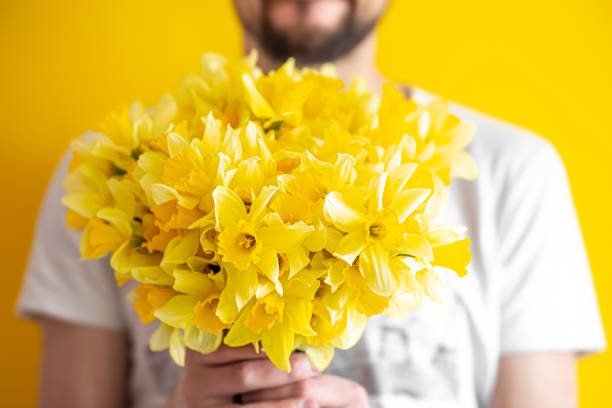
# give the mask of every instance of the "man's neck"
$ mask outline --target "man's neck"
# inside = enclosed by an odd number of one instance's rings
[[[357,75],[363,77],[368,83],[371,90],[375,93],[380,95],[380,91],[383,84],[387,82],[378,70],[376,66],[376,36],[374,31],[369,36],[364,39],[359,45],[348,54],[340,58],[330,62],[335,65],[339,77],[348,85],[353,77]],[[244,48],[247,53],[253,48],[257,50],[259,54],[258,64],[263,71],[266,72],[272,69],[276,69],[285,61],[279,61],[272,58],[264,52],[257,42],[250,36],[245,33],[244,40]],[[318,64],[310,64],[311,67],[318,68]],[[299,66],[300,61],[296,61]]]

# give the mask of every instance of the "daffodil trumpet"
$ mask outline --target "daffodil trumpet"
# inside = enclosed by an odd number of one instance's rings
[[[73,156],[64,183],[67,227],[81,231],[80,252],[86,260],[108,256],[118,284],[136,282],[130,297],[143,323],[160,325],[150,339],[151,350],[167,350],[177,363],[183,365],[186,347],[208,354],[224,343],[233,347],[251,344],[263,348],[270,360],[282,370],[290,371],[289,356],[296,350],[305,352],[313,365],[322,371],[331,361],[335,348],[348,349],[358,341],[370,316],[382,314],[400,319],[428,298],[448,305],[442,286],[442,269],[464,276],[470,260],[469,239],[463,237],[464,227],[436,223],[447,196],[446,189],[455,177],[471,179],[477,174],[473,160],[464,149],[474,134],[474,126],[449,113],[447,103],[439,99],[424,105],[408,98],[391,85],[384,85],[380,102],[359,77],[346,88],[328,64],[317,70],[296,68],[292,59],[275,71],[264,74],[256,66],[256,54],[234,62],[219,55],[209,54],[202,57],[202,73],[185,77],[176,93],[164,95],[153,109],[144,109],[139,102],[109,116],[98,131],[72,143]]]

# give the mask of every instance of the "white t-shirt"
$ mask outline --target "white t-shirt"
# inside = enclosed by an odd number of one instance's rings
[[[468,149],[477,163],[479,175],[476,181],[455,180],[450,188],[448,204],[438,221],[460,223],[467,226],[473,254],[467,277],[446,276],[445,282],[456,306],[452,309],[427,301],[422,308],[408,314],[402,323],[379,315],[371,320],[361,341],[351,350],[337,352],[327,372],[356,380],[368,389],[372,407],[462,407],[487,407],[495,383],[500,356],[515,353],[557,351],[593,352],[605,349],[605,341],[589,266],[564,167],[558,154],[550,143],[532,133],[454,104],[454,113],[477,124],[476,136]],[[178,381],[180,370],[165,352],[151,352],[147,341],[157,324],[143,325],[125,296],[135,284],[117,287],[107,259],[79,262],[78,234],[65,228],[65,210],[60,203],[61,181],[66,174],[69,155],[65,156],[52,180],[41,211],[27,272],[17,306],[17,313],[28,318],[43,314],[74,323],[128,331],[131,341],[130,393],[133,407],[161,407]],[[414,96],[424,101],[432,96],[418,89]]]

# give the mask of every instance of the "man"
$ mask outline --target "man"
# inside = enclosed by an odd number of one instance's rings
[[[302,354],[292,355],[292,373],[283,373],[251,348],[231,349],[224,347],[209,356],[188,351],[184,370],[175,365],[166,353],[152,353],[148,348],[148,338],[155,327],[142,325],[124,296],[132,287],[116,288],[106,261],[78,263],[78,237],[64,228],[60,182],[66,171],[65,159],[51,185],[42,211],[28,272],[18,306],[19,313],[39,319],[43,328],[43,358],[40,387],[40,407],[120,407],[130,404],[137,407],[427,407],[573,407],[577,404],[575,362],[578,354],[601,350],[605,344],[588,265],[563,165],[553,147],[536,135],[457,106],[453,108],[460,117],[476,122],[478,130],[470,149],[480,171],[476,182],[454,181],[447,207],[441,218],[468,225],[473,255],[468,277],[447,280],[448,289],[456,307],[452,309],[428,303],[400,323],[382,317],[372,319],[361,341],[351,350],[338,353],[325,375],[313,369]],[[376,91],[385,82],[374,66],[375,27],[387,6],[387,0],[234,0],[244,30],[245,48],[259,50],[261,68],[269,70],[291,55],[302,65],[333,61],[342,79],[358,74],[365,77]],[[405,90],[417,99],[426,100],[431,96],[417,89]]]

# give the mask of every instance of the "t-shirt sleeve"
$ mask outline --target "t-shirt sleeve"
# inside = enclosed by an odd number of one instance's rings
[[[60,201],[64,193],[61,184],[67,172],[70,155],[65,154],[49,185],[40,211],[26,271],[16,306],[16,314],[31,320],[41,316],[47,316],[68,322],[104,328],[122,329],[125,325],[121,312],[119,292],[116,286],[108,258],[93,260],[81,260],[79,249],[80,233],[66,228],[65,214],[66,210]]]
[[[500,212],[498,231],[502,266],[501,292],[501,354],[527,352],[568,351],[583,353],[602,351],[606,344],[588,260],[570,189],[566,171],[560,156],[550,143],[542,139],[525,149],[523,157],[516,157],[506,177],[503,197],[499,204]]]

